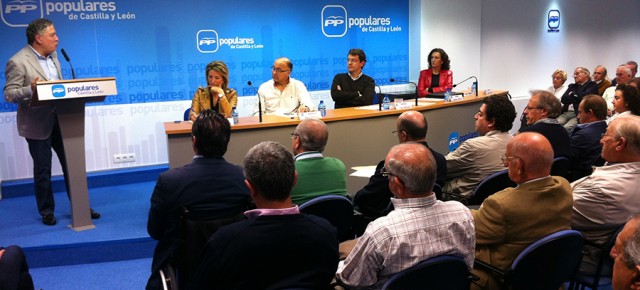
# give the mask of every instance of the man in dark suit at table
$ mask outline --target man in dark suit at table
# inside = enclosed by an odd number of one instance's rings
[[[362,49],[355,48],[348,51],[347,59],[347,67],[348,73],[343,73],[335,75],[331,88],[331,96],[335,103],[335,109],[339,108],[372,105],[375,92],[375,80],[364,74],[363,69],[366,63],[366,55]]]
[[[55,225],[57,221],[54,213],[55,203],[51,181],[52,149],[56,152],[61,165],[68,194],[69,185],[65,153],[56,111],[53,106],[31,106],[30,103],[38,81],[62,80],[62,74],[56,51],[59,40],[53,23],[49,19],[40,18],[31,22],[28,26],[26,32],[28,44],[9,59],[6,65],[6,83],[4,89],[5,99],[9,102],[18,103],[17,120],[18,133],[26,139],[33,162],[33,169],[35,192],[38,210],[42,218],[42,223],[46,225]],[[91,219],[99,218],[100,214],[91,209]]]
[[[228,120],[217,112],[210,110],[205,110],[197,117],[192,126],[192,142],[195,155],[192,163],[163,172],[158,179],[152,195],[148,219],[147,229],[150,236],[158,241],[154,254],[152,265],[152,273],[147,285],[147,289],[161,289],[158,271],[174,258],[173,254],[178,249],[181,237],[180,217],[182,208],[196,205],[200,209],[207,208],[207,212],[212,214],[206,220],[218,220],[234,217],[246,210],[250,202],[250,196],[249,191],[244,182],[244,176],[240,167],[229,163],[223,158],[229,142],[231,129]]]
[[[441,187],[444,185],[447,173],[447,167],[445,157],[428,146],[426,139],[428,128],[428,124],[425,116],[421,113],[417,111],[408,111],[401,114],[396,121],[396,133],[400,144],[411,141],[420,143],[429,149],[435,160],[437,167],[436,184]],[[384,166],[384,159],[378,164],[374,175],[370,177],[369,182],[366,186],[357,192],[354,198],[354,204],[361,213],[370,218],[376,218],[385,214],[391,198],[393,194],[389,188],[388,183],[388,178],[381,173]]]
[[[519,185],[515,188],[508,188],[491,195],[484,201],[479,209],[471,211],[475,223],[476,237],[476,259],[492,265],[502,271],[506,271],[518,254],[530,244],[547,235],[562,230],[571,229],[572,200],[570,184],[563,178],[549,175],[553,159],[553,149],[545,137],[537,133],[521,133],[513,138],[507,145],[506,152],[503,158],[504,165],[508,167],[509,178]],[[472,284],[471,289],[499,289],[497,280],[490,273],[478,268],[476,262],[473,272],[481,278]]]

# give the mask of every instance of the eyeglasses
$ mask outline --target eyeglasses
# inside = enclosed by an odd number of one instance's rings
[[[380,171],[380,173],[383,177],[394,176],[394,174],[387,171],[385,167],[382,167]]]
[[[403,132],[403,133],[407,131],[404,130],[395,130],[391,132],[392,134],[396,135],[398,133]]]
[[[290,134],[292,139],[296,137],[299,137],[299,134],[294,132],[291,132]]]
[[[271,67],[271,68],[273,72],[280,73],[284,72],[288,72],[290,70],[283,70],[279,68],[277,68],[274,66]]]
[[[501,161],[504,163],[509,160],[516,159],[519,157],[512,157],[506,156],[506,152],[505,154],[501,156]]]
[[[617,138],[617,136],[606,134],[608,133],[602,133],[601,135],[601,139],[605,139],[603,138],[606,137],[615,138],[613,139]]]
[[[354,58],[349,58],[348,60],[347,58],[347,63],[357,63],[362,62],[358,59]]]
[[[527,110],[531,111],[529,110],[539,109],[543,109],[543,107],[541,106],[529,106],[525,107],[525,110]]]

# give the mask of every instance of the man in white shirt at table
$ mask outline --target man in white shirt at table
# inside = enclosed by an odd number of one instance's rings
[[[272,69],[272,79],[259,86],[258,93],[258,101],[254,106],[253,115],[257,115],[259,109],[258,102],[261,102],[262,114],[276,114],[283,115],[296,114],[300,112],[316,111],[316,107],[312,102],[306,87],[302,82],[289,76],[293,69],[293,63],[287,58],[283,57],[275,60]]]

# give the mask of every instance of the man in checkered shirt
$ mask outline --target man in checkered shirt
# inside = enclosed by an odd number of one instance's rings
[[[469,269],[473,265],[475,246],[475,232],[473,220],[469,210],[459,202],[453,201],[444,202],[437,200],[432,190],[436,177],[436,164],[432,155],[426,147],[418,143],[403,143],[392,148],[386,158],[383,173],[389,178],[389,186],[395,197],[391,199],[395,209],[387,215],[370,223],[362,236],[355,241],[348,241],[341,244],[341,253],[349,252],[343,264],[339,265],[336,277],[338,283],[351,288],[359,288],[370,287],[378,289],[394,274],[410,267],[424,260],[441,255],[454,255],[463,257]],[[347,249],[356,243],[352,250]]]

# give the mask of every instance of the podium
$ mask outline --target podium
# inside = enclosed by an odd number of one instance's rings
[[[104,100],[107,95],[117,95],[116,81],[114,77],[107,78],[94,78],[37,82],[36,89],[31,101],[31,106],[41,106],[46,105],[55,107],[63,141],[67,167],[69,188],[67,188],[70,198],[72,223],[68,226],[76,231],[86,230],[96,228],[91,221],[86,172],[85,143],[84,137],[85,125],[85,103],[90,102],[99,102]]]

